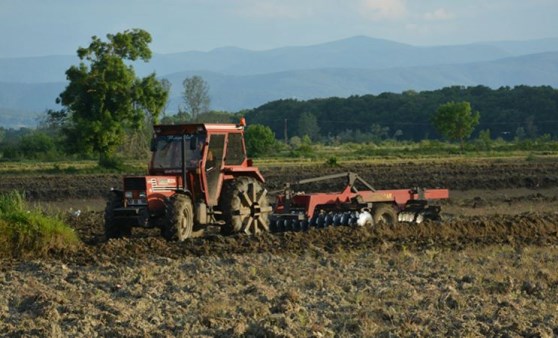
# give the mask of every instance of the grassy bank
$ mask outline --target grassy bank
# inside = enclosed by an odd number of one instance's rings
[[[46,215],[40,211],[36,210],[30,210],[22,195],[16,192],[13,192],[0,195],[0,257],[38,257],[47,255],[50,252],[63,252],[76,250],[80,242],[77,234],[58,217]]]

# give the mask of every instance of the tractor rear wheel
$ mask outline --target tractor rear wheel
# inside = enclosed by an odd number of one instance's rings
[[[243,231],[248,234],[257,234],[270,231],[269,222],[269,215],[272,209],[269,205],[267,194],[267,190],[263,187],[261,182],[251,177],[241,176],[226,183],[220,201],[220,209],[222,210],[225,223],[221,229],[223,234],[230,234]]]
[[[131,235],[131,226],[122,225],[118,225],[114,217],[114,209],[118,208],[123,206],[122,199],[118,194],[114,193],[110,193],[106,206],[104,213],[104,221],[105,219],[104,227],[105,235],[106,239],[115,238],[119,238]]]
[[[194,219],[193,204],[191,199],[189,196],[181,194],[176,194],[167,200],[166,205],[166,220],[162,230],[162,236],[169,241],[183,241],[192,236]]]
[[[374,209],[373,214],[374,225],[378,224],[383,223],[389,226],[393,226],[398,224],[398,218],[397,213],[393,206],[388,204],[382,204]]]

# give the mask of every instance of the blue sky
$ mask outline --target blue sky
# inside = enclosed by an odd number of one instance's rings
[[[360,35],[386,39],[416,45],[446,45],[499,40],[522,40],[553,37],[558,37],[558,0],[344,0],[94,0],[0,0],[0,57],[36,56],[65,54],[73,55],[78,47],[88,45],[92,35],[102,36],[132,28],[143,28],[153,35],[152,50],[157,53],[168,53],[194,50],[205,51],[224,46],[232,46],[255,50],[262,50],[286,46],[315,44]]]

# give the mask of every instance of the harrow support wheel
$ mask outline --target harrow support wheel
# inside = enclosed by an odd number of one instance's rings
[[[396,211],[392,205],[388,204],[382,204],[373,209],[373,215],[374,225],[379,225],[377,224],[383,223],[389,226],[394,226],[398,224],[398,216]]]
[[[114,209],[122,207],[122,201],[121,197],[116,193],[110,193],[104,213],[104,230],[106,239],[115,238],[119,238],[131,235],[131,226],[122,225],[118,225],[114,217]]]
[[[166,213],[167,219],[162,230],[162,234],[165,239],[169,241],[183,241],[192,236],[194,220],[193,204],[191,199],[189,196],[181,194],[176,194],[166,201]]]
[[[251,177],[242,176],[226,183],[221,199],[220,205],[225,223],[221,229],[223,234],[230,234],[243,231],[248,234],[257,234],[270,231],[269,215],[272,211],[267,196],[267,191],[258,180]]]

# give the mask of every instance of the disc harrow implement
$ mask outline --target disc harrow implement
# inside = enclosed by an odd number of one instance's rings
[[[344,226],[371,226],[381,223],[392,225],[402,222],[409,222],[420,223],[427,219],[434,220],[440,220],[440,206],[430,205],[431,201],[449,198],[449,191],[445,189],[425,189],[419,188],[388,190],[377,190],[354,172],[343,173],[302,180],[285,185],[284,190],[277,196],[273,213],[270,217],[270,228],[271,232],[296,231],[305,231],[312,227],[317,228]],[[301,185],[340,178],[345,178],[347,182],[344,189],[337,193],[312,193],[296,192],[293,187],[297,188]]]

